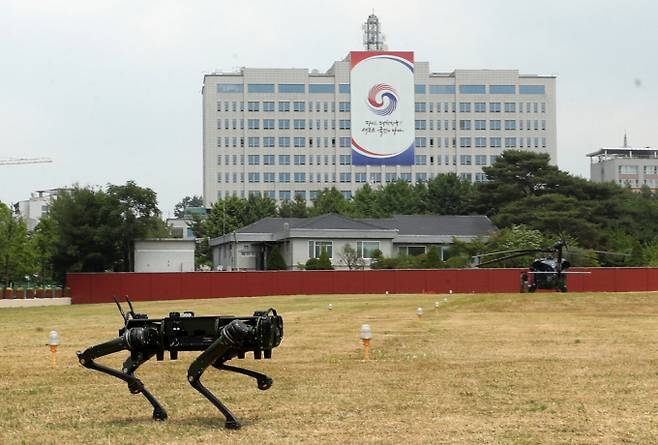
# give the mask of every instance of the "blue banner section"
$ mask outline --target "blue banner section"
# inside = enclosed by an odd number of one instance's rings
[[[413,165],[415,162],[415,142],[406,150],[398,155],[387,158],[377,158],[366,156],[352,148],[352,165]]]

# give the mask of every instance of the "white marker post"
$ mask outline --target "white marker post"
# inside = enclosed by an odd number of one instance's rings
[[[362,340],[364,347],[364,355],[363,359],[368,361],[369,357],[369,349],[370,341],[372,338],[372,332],[369,324],[362,324],[360,334],[360,339]]]

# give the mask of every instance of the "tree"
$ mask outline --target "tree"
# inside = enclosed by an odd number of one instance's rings
[[[280,205],[278,209],[278,216],[286,218],[308,218],[309,212],[306,201],[302,195],[296,194],[293,201],[287,200],[283,201]]]
[[[399,214],[408,215],[420,213],[420,209],[422,205],[419,200],[410,184],[401,180],[389,183],[379,191],[378,196],[379,206],[383,214],[388,215]]]
[[[3,288],[7,287],[11,282],[19,281],[23,281],[26,274],[32,275],[36,270],[35,267],[35,259],[32,251],[29,247],[27,229],[26,225],[23,220],[15,219],[12,214],[10,209],[5,204],[0,202],[0,275],[2,279]]]
[[[314,198],[312,207],[309,212],[311,216],[316,216],[329,213],[335,213],[343,215],[348,215],[350,212],[350,203],[344,198],[343,194],[334,187],[330,189],[325,189]]]
[[[206,219],[203,223],[203,231],[207,237],[214,238],[238,229],[244,226],[245,216],[246,200],[233,196],[229,196],[215,202],[211,208]]]
[[[269,255],[267,259],[267,270],[287,270],[287,266],[278,246],[274,246],[270,251]]]
[[[470,181],[463,180],[454,173],[440,174],[430,179],[427,183],[427,193],[424,205],[428,212],[433,214],[448,215],[463,215],[472,212],[472,201],[474,198],[474,187]]]
[[[370,185],[367,183],[357,190],[352,200],[352,216],[358,218],[379,218],[385,215],[379,205],[378,196],[378,192],[372,189]]]
[[[318,258],[317,267],[318,270],[333,270],[334,268],[332,264],[328,254],[327,249],[323,248],[321,251],[320,257]]]
[[[117,236],[120,242],[123,258],[123,271],[134,271],[134,241],[138,239],[156,237],[167,237],[169,232],[162,220],[160,211],[157,205],[157,195],[152,189],[138,186],[134,181],[129,181],[124,185],[116,185],[108,184],[107,189],[109,212],[118,212],[121,219]]]
[[[272,199],[266,196],[262,196],[259,194],[250,194],[246,202],[244,208],[244,213],[242,217],[242,226],[246,226],[266,217],[270,217],[277,216],[276,202]]]
[[[185,215],[185,209],[192,207],[203,207],[203,200],[201,196],[194,195],[192,196],[186,196],[179,202],[174,206],[174,216],[177,218],[183,218]]]
[[[545,193],[557,193],[564,184],[572,182],[570,176],[566,173],[549,164],[550,156],[545,153],[536,153],[524,150],[506,150],[498,157],[493,165],[488,167],[482,167],[489,180],[478,186],[477,203],[478,211],[491,215],[495,214],[500,208],[509,203],[531,196],[535,196]]]
[[[359,269],[363,269],[365,263],[356,250],[349,244],[345,244],[339,254],[339,260],[347,266],[349,270]]]

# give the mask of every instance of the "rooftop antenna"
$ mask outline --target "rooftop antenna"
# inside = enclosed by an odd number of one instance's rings
[[[623,148],[628,148],[628,144],[627,135],[625,131],[624,136]]]
[[[374,8],[372,13],[362,27],[364,32],[363,37],[363,43],[365,51],[380,51],[388,49],[384,43],[385,37],[381,32],[381,25],[378,18],[374,13]]]

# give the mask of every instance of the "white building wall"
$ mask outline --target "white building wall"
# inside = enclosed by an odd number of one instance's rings
[[[161,239],[157,240],[145,240],[135,241],[134,253],[135,255],[135,272],[189,272],[194,271],[194,256],[195,244],[194,240],[166,239]]]

